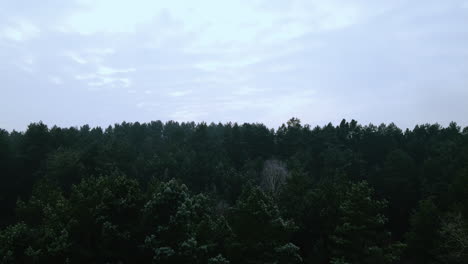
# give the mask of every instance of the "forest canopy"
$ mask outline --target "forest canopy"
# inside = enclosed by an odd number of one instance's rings
[[[329,263],[334,264],[389,263],[468,263],[468,127],[461,129],[455,122],[446,127],[435,124],[418,125],[411,129],[402,130],[393,124],[363,125],[354,120],[314,127],[303,125],[299,119],[293,118],[275,130],[259,124],[173,122],[123,123],[105,128],[85,126],[64,128],[32,122],[24,132],[0,130],[0,263],[208,263],[212,264],[263,263]]]

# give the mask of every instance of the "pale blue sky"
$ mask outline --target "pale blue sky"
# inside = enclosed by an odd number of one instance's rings
[[[48,125],[75,126],[86,124],[104,126],[118,122],[162,120],[221,122],[261,122],[274,128],[294,116],[311,125],[319,125],[353,118],[364,124],[372,123],[393,122],[402,127],[412,127],[417,123],[437,122],[444,125],[453,120],[464,126],[468,126],[468,0],[388,0],[266,0],[234,1],[200,0],[196,1],[112,0],[2,0],[0,6],[0,128],[24,130],[29,123],[41,120]]]

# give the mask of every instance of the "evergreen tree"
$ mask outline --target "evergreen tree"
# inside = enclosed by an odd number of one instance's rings
[[[420,201],[417,210],[412,215],[410,219],[411,226],[410,230],[406,235],[406,241],[408,245],[406,252],[407,257],[417,263],[437,263],[437,257],[438,243],[440,239],[439,231],[440,227],[440,220],[439,222],[440,213],[433,201],[433,198],[427,198],[427,199]]]
[[[233,263],[301,263],[302,259],[299,254],[299,248],[290,242],[291,236],[296,227],[292,221],[283,219],[277,206],[272,198],[257,187],[248,186],[243,192],[236,204],[229,212],[229,221],[234,237],[229,246],[229,257]]]
[[[365,263],[394,263],[399,260],[400,252],[403,247],[400,243],[393,244],[391,241],[391,233],[385,230],[386,217],[383,215],[383,211],[387,205],[386,201],[381,201],[373,199],[373,191],[366,182],[352,183],[344,195],[343,200],[338,209],[338,224],[332,237],[333,240],[332,249],[333,258],[331,263],[348,263],[352,264]]]

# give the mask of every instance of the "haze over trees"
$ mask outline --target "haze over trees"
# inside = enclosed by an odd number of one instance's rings
[[[116,124],[105,129],[86,126],[65,128],[49,127],[42,123],[32,123],[25,132],[0,130],[0,263],[208,263],[212,264],[263,263],[329,263],[334,264],[389,263],[468,263],[468,127],[463,129],[452,122],[447,128],[436,124],[425,124],[403,131],[393,124],[361,125],[354,120],[317,127],[302,124],[294,117],[275,131],[261,124],[221,124],[162,122]]]

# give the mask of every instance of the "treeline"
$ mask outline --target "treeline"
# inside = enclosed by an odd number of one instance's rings
[[[86,126],[78,128],[47,127],[44,123],[31,123],[25,132],[0,130],[0,263],[282,263],[325,263],[340,264],[383,263],[468,263],[468,127],[463,129],[452,123],[447,127],[427,124],[403,131],[393,124],[376,126],[343,121],[337,126],[310,127],[293,118],[275,131],[261,124],[220,124],[163,122],[116,124],[105,129]]]

